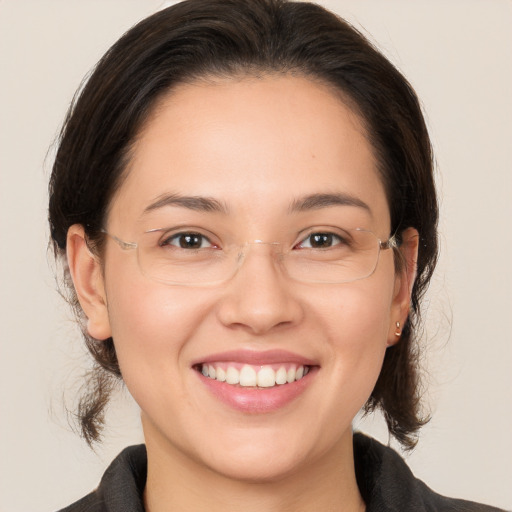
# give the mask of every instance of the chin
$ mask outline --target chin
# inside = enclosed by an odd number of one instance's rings
[[[199,454],[202,458],[198,462],[209,467],[213,472],[238,482],[266,483],[277,482],[306,471],[320,461],[338,451],[343,444],[342,439],[329,435],[329,429],[323,429],[323,433],[306,421],[302,430],[299,425],[293,425],[289,423],[285,426],[275,424],[271,427],[245,429],[241,431],[225,431],[209,438],[216,438],[217,443],[211,444],[207,450],[200,450]],[[351,427],[349,423],[347,431],[351,434]]]
[[[246,453],[234,454],[231,452],[228,457],[224,457],[214,465],[210,465],[210,469],[230,480],[255,484],[277,482],[300,471],[304,466],[304,462],[303,458],[297,455],[288,456],[280,452],[275,453],[270,456],[266,450],[261,450],[259,454],[255,453]]]

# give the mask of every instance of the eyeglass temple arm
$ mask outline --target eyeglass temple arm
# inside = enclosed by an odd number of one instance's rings
[[[400,244],[398,242],[396,238],[396,234],[394,234],[386,241],[379,241],[380,249],[383,250],[392,249],[396,249],[398,248]]]
[[[133,242],[126,242],[117,237],[116,236],[109,233],[104,229],[101,229],[101,231],[112,239],[119,245],[121,249],[125,250],[136,249],[137,247],[137,243]]]

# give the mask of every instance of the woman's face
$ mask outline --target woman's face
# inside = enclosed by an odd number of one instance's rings
[[[350,452],[352,419],[369,397],[379,374],[387,345],[393,343],[396,321],[404,321],[407,301],[404,280],[395,275],[392,250],[382,250],[376,270],[370,277],[345,284],[306,283],[291,279],[276,262],[271,244],[252,243],[236,274],[224,283],[206,286],[171,285],[150,279],[139,270],[136,251],[124,251],[109,238],[104,257],[104,316],[90,312],[90,333],[100,338],[112,334],[124,381],[141,409],[147,446],[222,474],[243,479],[274,479]],[[339,223],[372,231],[383,241],[390,236],[389,210],[372,151],[358,117],[327,87],[303,78],[283,76],[210,81],[180,86],[161,101],[136,142],[126,178],[111,203],[106,229],[124,241],[138,241],[144,231],[165,227],[180,226],[212,238],[213,250],[222,251],[225,243],[280,242],[296,251],[300,237],[311,228]],[[203,362],[216,369],[216,376],[242,370],[249,383],[262,366],[271,374],[269,387],[240,386],[202,375]],[[296,382],[271,385],[280,368],[295,374]],[[209,247],[206,237],[194,242]],[[300,378],[300,367],[307,368],[305,377]],[[329,195],[330,200],[319,200],[320,195]],[[176,246],[185,239],[174,237]]]

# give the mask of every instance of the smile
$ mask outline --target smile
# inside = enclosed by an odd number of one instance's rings
[[[235,386],[247,387],[268,388],[289,384],[302,379],[310,372],[310,366],[305,365],[287,364],[255,365],[235,363],[222,363],[208,364],[204,363],[200,365],[200,370],[203,376]]]
[[[319,361],[291,352],[283,350],[254,351],[248,350],[234,350],[221,353],[211,354],[192,363],[192,368],[209,394],[231,409],[250,415],[276,412],[286,407],[306,393],[316,380],[320,370]]]

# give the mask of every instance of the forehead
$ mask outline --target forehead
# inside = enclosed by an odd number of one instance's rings
[[[384,190],[378,172],[373,152],[360,119],[331,88],[306,78],[286,76],[270,76],[262,78],[220,79],[180,85],[161,99],[141,131],[133,150],[126,177],[111,206],[111,215],[122,212],[124,218],[138,219],[147,207],[164,194],[212,197],[228,206],[229,211],[257,215],[281,212],[298,198],[317,193],[341,193],[351,195],[370,205],[372,213],[385,219],[389,216]]]

